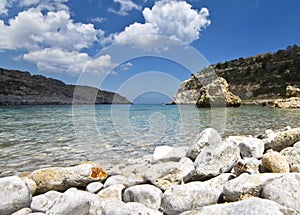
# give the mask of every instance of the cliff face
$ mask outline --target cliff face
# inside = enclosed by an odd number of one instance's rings
[[[285,50],[280,50],[275,53],[270,53],[262,54],[247,58],[241,58],[212,65],[196,74],[191,76],[191,78],[183,82],[178,92],[174,97],[173,102],[179,104],[193,104],[197,101],[194,99],[199,97],[199,90],[208,80],[212,80],[217,77],[223,77],[228,82],[230,90],[233,94],[237,95],[244,100],[249,99],[271,99],[283,97],[285,96],[285,90],[288,85],[300,85],[300,47],[295,45],[287,47]]]
[[[0,69],[0,105],[11,105],[34,104],[72,104],[75,87],[74,85],[66,85],[61,81],[39,75],[32,75],[28,72],[22,72],[14,70]],[[92,87],[81,86],[77,87],[78,95],[75,102],[84,104],[88,103],[105,104],[129,104],[130,102],[124,97],[116,93],[102,91]],[[96,102],[93,95],[97,95]]]

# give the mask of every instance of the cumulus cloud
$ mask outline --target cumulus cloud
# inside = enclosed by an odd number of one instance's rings
[[[189,44],[200,37],[200,32],[205,28],[210,25],[210,20],[208,20],[209,12],[207,8],[203,8],[199,11],[193,9],[191,5],[184,1],[164,0],[155,3],[152,8],[145,8],[142,13],[145,20],[144,24],[139,23],[135,23],[125,28],[125,30],[114,37],[116,42],[124,41],[133,37],[139,36],[150,35],[158,35],[165,36],[181,40]]]
[[[110,55],[102,55],[94,59],[93,59],[87,54],[74,51],[66,51],[62,49],[56,48],[47,48],[40,50],[36,51],[32,51],[26,54],[24,54],[23,59],[36,64],[40,71],[46,71],[52,73],[67,73],[71,75],[77,75],[84,71],[87,72],[97,74],[105,74],[111,71],[118,64],[112,63]]]
[[[0,49],[19,49],[21,48],[29,50],[34,50],[46,47],[57,47],[69,50],[78,50],[90,47],[102,37],[104,33],[103,31],[95,29],[93,24],[74,23],[67,11],[55,11],[57,12],[50,11],[44,14],[38,9],[34,8],[29,8],[31,9],[19,13],[14,19],[10,19],[8,25],[6,25],[2,22],[0,22],[0,37],[3,38],[0,42]]]
[[[118,11],[113,9],[114,8],[109,8],[108,11],[114,13],[115,13],[122,16],[127,16],[129,11],[134,10],[141,10],[141,6],[140,6],[136,4],[131,0],[112,0],[116,3],[119,3],[120,5],[120,9]]]
[[[23,58],[28,61],[35,63],[40,71],[45,71],[53,73],[57,73],[66,72],[70,74],[79,74],[90,59],[90,57],[85,53],[81,53],[73,51],[65,51],[61,49],[57,48],[47,48],[40,50],[36,51],[32,51],[26,54],[24,54]]]
[[[19,6],[22,7],[35,7],[40,9],[55,10],[69,10],[69,8],[64,4],[69,1],[67,0],[23,0],[19,2]]]

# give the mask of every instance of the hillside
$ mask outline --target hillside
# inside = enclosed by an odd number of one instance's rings
[[[67,85],[61,81],[55,79],[49,78],[39,75],[32,75],[28,72],[24,72],[13,70],[0,69],[0,105],[12,105],[35,104],[72,104],[73,100],[73,94],[75,89],[75,85]],[[76,103],[80,103],[87,104],[85,103],[108,104],[114,103],[121,104],[126,104],[130,103],[126,98],[116,93],[109,92],[96,89],[92,87],[81,86],[77,88],[78,95],[76,99]],[[97,95],[96,102],[92,95]]]
[[[229,84],[231,92],[239,96],[244,100],[265,99],[271,99],[285,97],[285,90],[288,85],[300,86],[300,47],[295,45],[293,46],[289,46],[284,50],[280,50],[274,53],[267,53],[245,58],[241,58],[212,65],[196,74],[191,76],[191,78],[183,82],[178,92],[174,97],[173,103],[195,103],[195,99],[197,99],[199,89],[204,85],[203,80],[207,81],[217,76],[225,78]]]

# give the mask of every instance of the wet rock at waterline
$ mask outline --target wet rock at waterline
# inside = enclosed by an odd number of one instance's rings
[[[85,186],[91,182],[95,181],[104,180],[107,175],[106,173],[99,164],[93,162],[81,164],[73,167],[56,167],[46,168],[34,171],[26,177],[36,182],[37,188],[36,193],[43,193],[51,190],[64,191],[71,187],[81,187]]]

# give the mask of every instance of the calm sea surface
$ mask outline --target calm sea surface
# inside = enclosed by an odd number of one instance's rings
[[[267,129],[278,129],[287,126],[295,127],[300,126],[300,109],[274,109],[269,107],[249,106],[244,106],[240,108],[214,109],[197,109],[193,106],[137,105],[107,105],[87,106],[83,105],[78,107],[66,106],[34,106],[0,107],[0,176],[9,175],[44,167],[53,166],[69,166],[88,160],[100,161],[104,167],[124,161],[124,159],[140,157],[144,155],[152,153],[154,148],[159,145],[182,146],[189,146],[195,142],[200,131],[208,127],[214,127],[225,137],[231,135],[256,135]]]

